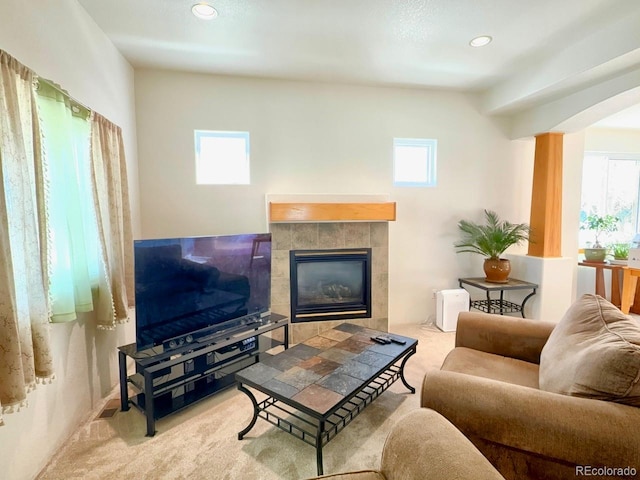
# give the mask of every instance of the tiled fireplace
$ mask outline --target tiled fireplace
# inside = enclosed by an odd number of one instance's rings
[[[290,328],[290,342],[298,343],[340,324],[347,322],[388,332],[388,222],[336,222],[270,223],[269,227],[272,234],[272,288],[271,311],[290,316],[291,311],[290,251],[295,250],[310,250],[371,249],[371,316],[367,318],[351,318],[346,315],[344,319],[315,321],[311,320],[292,324]]]
[[[347,318],[371,318],[371,266],[372,248],[344,248],[332,249],[290,250],[290,259],[291,322],[295,323],[308,321],[341,320]]]

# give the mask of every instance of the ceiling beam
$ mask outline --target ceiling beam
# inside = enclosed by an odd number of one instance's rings
[[[482,112],[492,115],[513,113],[553,99],[602,80],[639,64],[640,58],[640,10],[636,8],[613,23],[605,24],[590,35],[551,54],[541,55],[541,60],[519,67],[517,73],[492,87],[482,95]]]
[[[573,132],[586,128],[599,120],[615,113],[640,101],[640,65],[634,69],[556,100],[525,110],[514,115],[510,118],[508,123],[510,130],[508,134],[511,139],[515,139],[532,136],[543,132],[554,131]]]

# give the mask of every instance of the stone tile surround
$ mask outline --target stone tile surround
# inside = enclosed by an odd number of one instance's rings
[[[309,222],[307,223],[271,223],[269,229],[272,235],[272,279],[271,308],[272,312],[290,316],[290,279],[289,254],[290,250],[307,249],[357,248],[372,248],[372,316],[368,318],[306,322],[291,324],[290,331],[290,343],[299,343],[343,323],[351,323],[382,331],[388,331],[388,278],[389,274],[388,261],[389,252],[388,243],[388,222]]]

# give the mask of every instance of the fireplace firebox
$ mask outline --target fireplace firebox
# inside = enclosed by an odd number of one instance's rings
[[[353,249],[307,250],[290,250],[291,310],[291,322],[301,322],[371,317],[371,248]]]

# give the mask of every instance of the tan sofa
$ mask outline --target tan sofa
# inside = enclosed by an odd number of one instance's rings
[[[406,415],[395,424],[387,438],[383,450],[380,470],[367,470],[338,474],[326,475],[315,478],[338,480],[505,480],[487,460],[453,425],[433,410],[417,409]]]
[[[458,320],[455,347],[446,358],[440,370],[428,370],[423,382],[421,405],[439,412],[463,432],[507,479],[576,479],[586,472],[602,473],[591,478],[640,478],[640,408],[624,403],[639,404],[640,338],[632,320],[600,297],[586,296],[576,302],[559,323],[472,312],[461,313]],[[622,371],[628,384],[621,389],[619,384],[609,385]],[[583,388],[592,381],[606,382],[604,386]],[[630,468],[626,470],[594,470],[593,467]],[[589,330],[596,330],[595,340],[584,336]],[[623,361],[615,356],[621,351],[627,358]],[[544,368],[544,383],[541,376],[541,355]],[[622,347],[611,349],[622,338]],[[563,392],[559,382],[570,386]],[[634,470],[638,476],[624,476]],[[622,328],[622,334],[614,330],[615,326]],[[611,387],[615,392],[604,392]],[[539,388],[542,382],[547,390]]]

